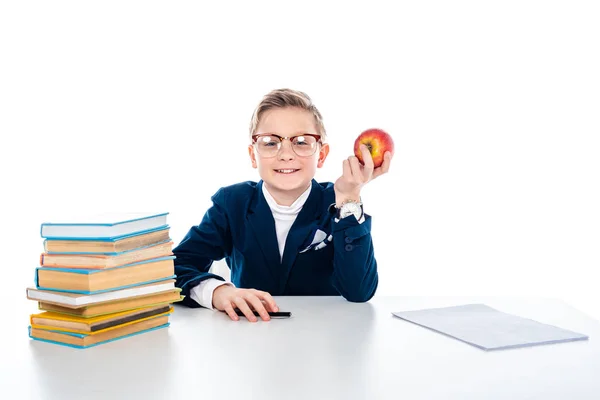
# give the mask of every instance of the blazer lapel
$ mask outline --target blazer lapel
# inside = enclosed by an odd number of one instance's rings
[[[281,265],[280,256],[277,243],[278,243],[275,228],[275,223],[269,206],[264,197],[262,190],[262,180],[257,185],[247,218],[247,220],[255,234],[256,241],[257,241],[261,250],[265,257],[267,266],[275,282],[279,282],[281,278]]]
[[[294,263],[301,246],[306,241],[307,237],[313,230],[316,221],[320,217],[319,208],[322,202],[322,188],[313,178],[310,194],[295,220],[287,236],[282,263],[282,276],[280,289],[283,293],[289,274]]]

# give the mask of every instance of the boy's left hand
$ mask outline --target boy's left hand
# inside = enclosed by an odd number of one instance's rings
[[[361,188],[370,181],[389,171],[392,156],[390,152],[384,153],[384,161],[380,167],[374,168],[373,160],[369,151],[365,145],[361,144],[360,147],[364,162],[364,166],[360,164],[356,156],[352,156],[343,161],[343,173],[341,177],[337,179],[334,185],[334,189],[336,196],[336,207],[340,207],[343,202],[347,200],[352,200],[359,201]]]

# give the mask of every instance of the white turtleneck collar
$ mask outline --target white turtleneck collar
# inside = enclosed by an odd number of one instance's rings
[[[268,191],[264,183],[263,182],[262,189],[263,193],[266,200],[270,208],[275,219],[294,220],[302,208],[310,194],[312,186],[311,184],[307,190],[300,195],[290,206],[279,205]]]
[[[275,227],[277,238],[280,255],[280,259],[282,260],[287,236],[292,225],[309,196],[311,191],[312,185],[295,200],[292,205],[288,206],[279,205],[268,191],[263,181],[262,188],[262,192],[271,210],[275,223]]]

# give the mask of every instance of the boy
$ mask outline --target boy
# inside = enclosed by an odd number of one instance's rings
[[[352,302],[366,302],[374,295],[378,284],[378,276],[371,238],[371,217],[363,213],[360,198],[360,190],[366,183],[389,170],[391,154],[386,153],[383,165],[374,170],[371,155],[364,145],[361,149],[365,165],[360,165],[356,156],[343,160],[343,173],[334,183],[318,183],[313,179],[317,168],[321,168],[329,152],[321,114],[305,93],[289,89],[278,89],[267,94],[256,108],[251,121],[249,153],[252,167],[258,169],[261,180],[257,182],[245,182],[222,188],[212,197],[213,205],[205,214],[200,224],[191,228],[179,245],[174,250],[177,285],[186,296],[182,304],[192,307],[201,306],[226,312],[232,320],[239,320],[234,308],[240,309],[249,321],[258,321],[251,309],[255,309],[263,320],[269,320],[268,311],[279,311],[272,295],[341,295]],[[225,259],[231,271],[231,282],[225,282],[223,278],[208,272],[213,260]]]

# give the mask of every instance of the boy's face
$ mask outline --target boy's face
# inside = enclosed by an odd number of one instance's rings
[[[317,168],[321,168],[329,151],[328,145],[318,142],[312,146],[315,138],[307,136],[312,135],[319,136],[314,117],[310,112],[299,108],[273,108],[264,113],[257,128],[255,135],[259,135],[258,141],[264,141],[262,146],[258,143],[249,146],[249,153],[253,168],[258,168],[259,174],[269,190],[273,195],[283,193],[298,196],[308,188]],[[273,135],[291,138],[298,135],[293,144],[289,139],[285,139],[278,145],[278,138]],[[274,142],[264,143],[268,135]],[[310,153],[309,148],[314,148],[314,155],[303,155]],[[273,151],[280,145],[278,152]]]

